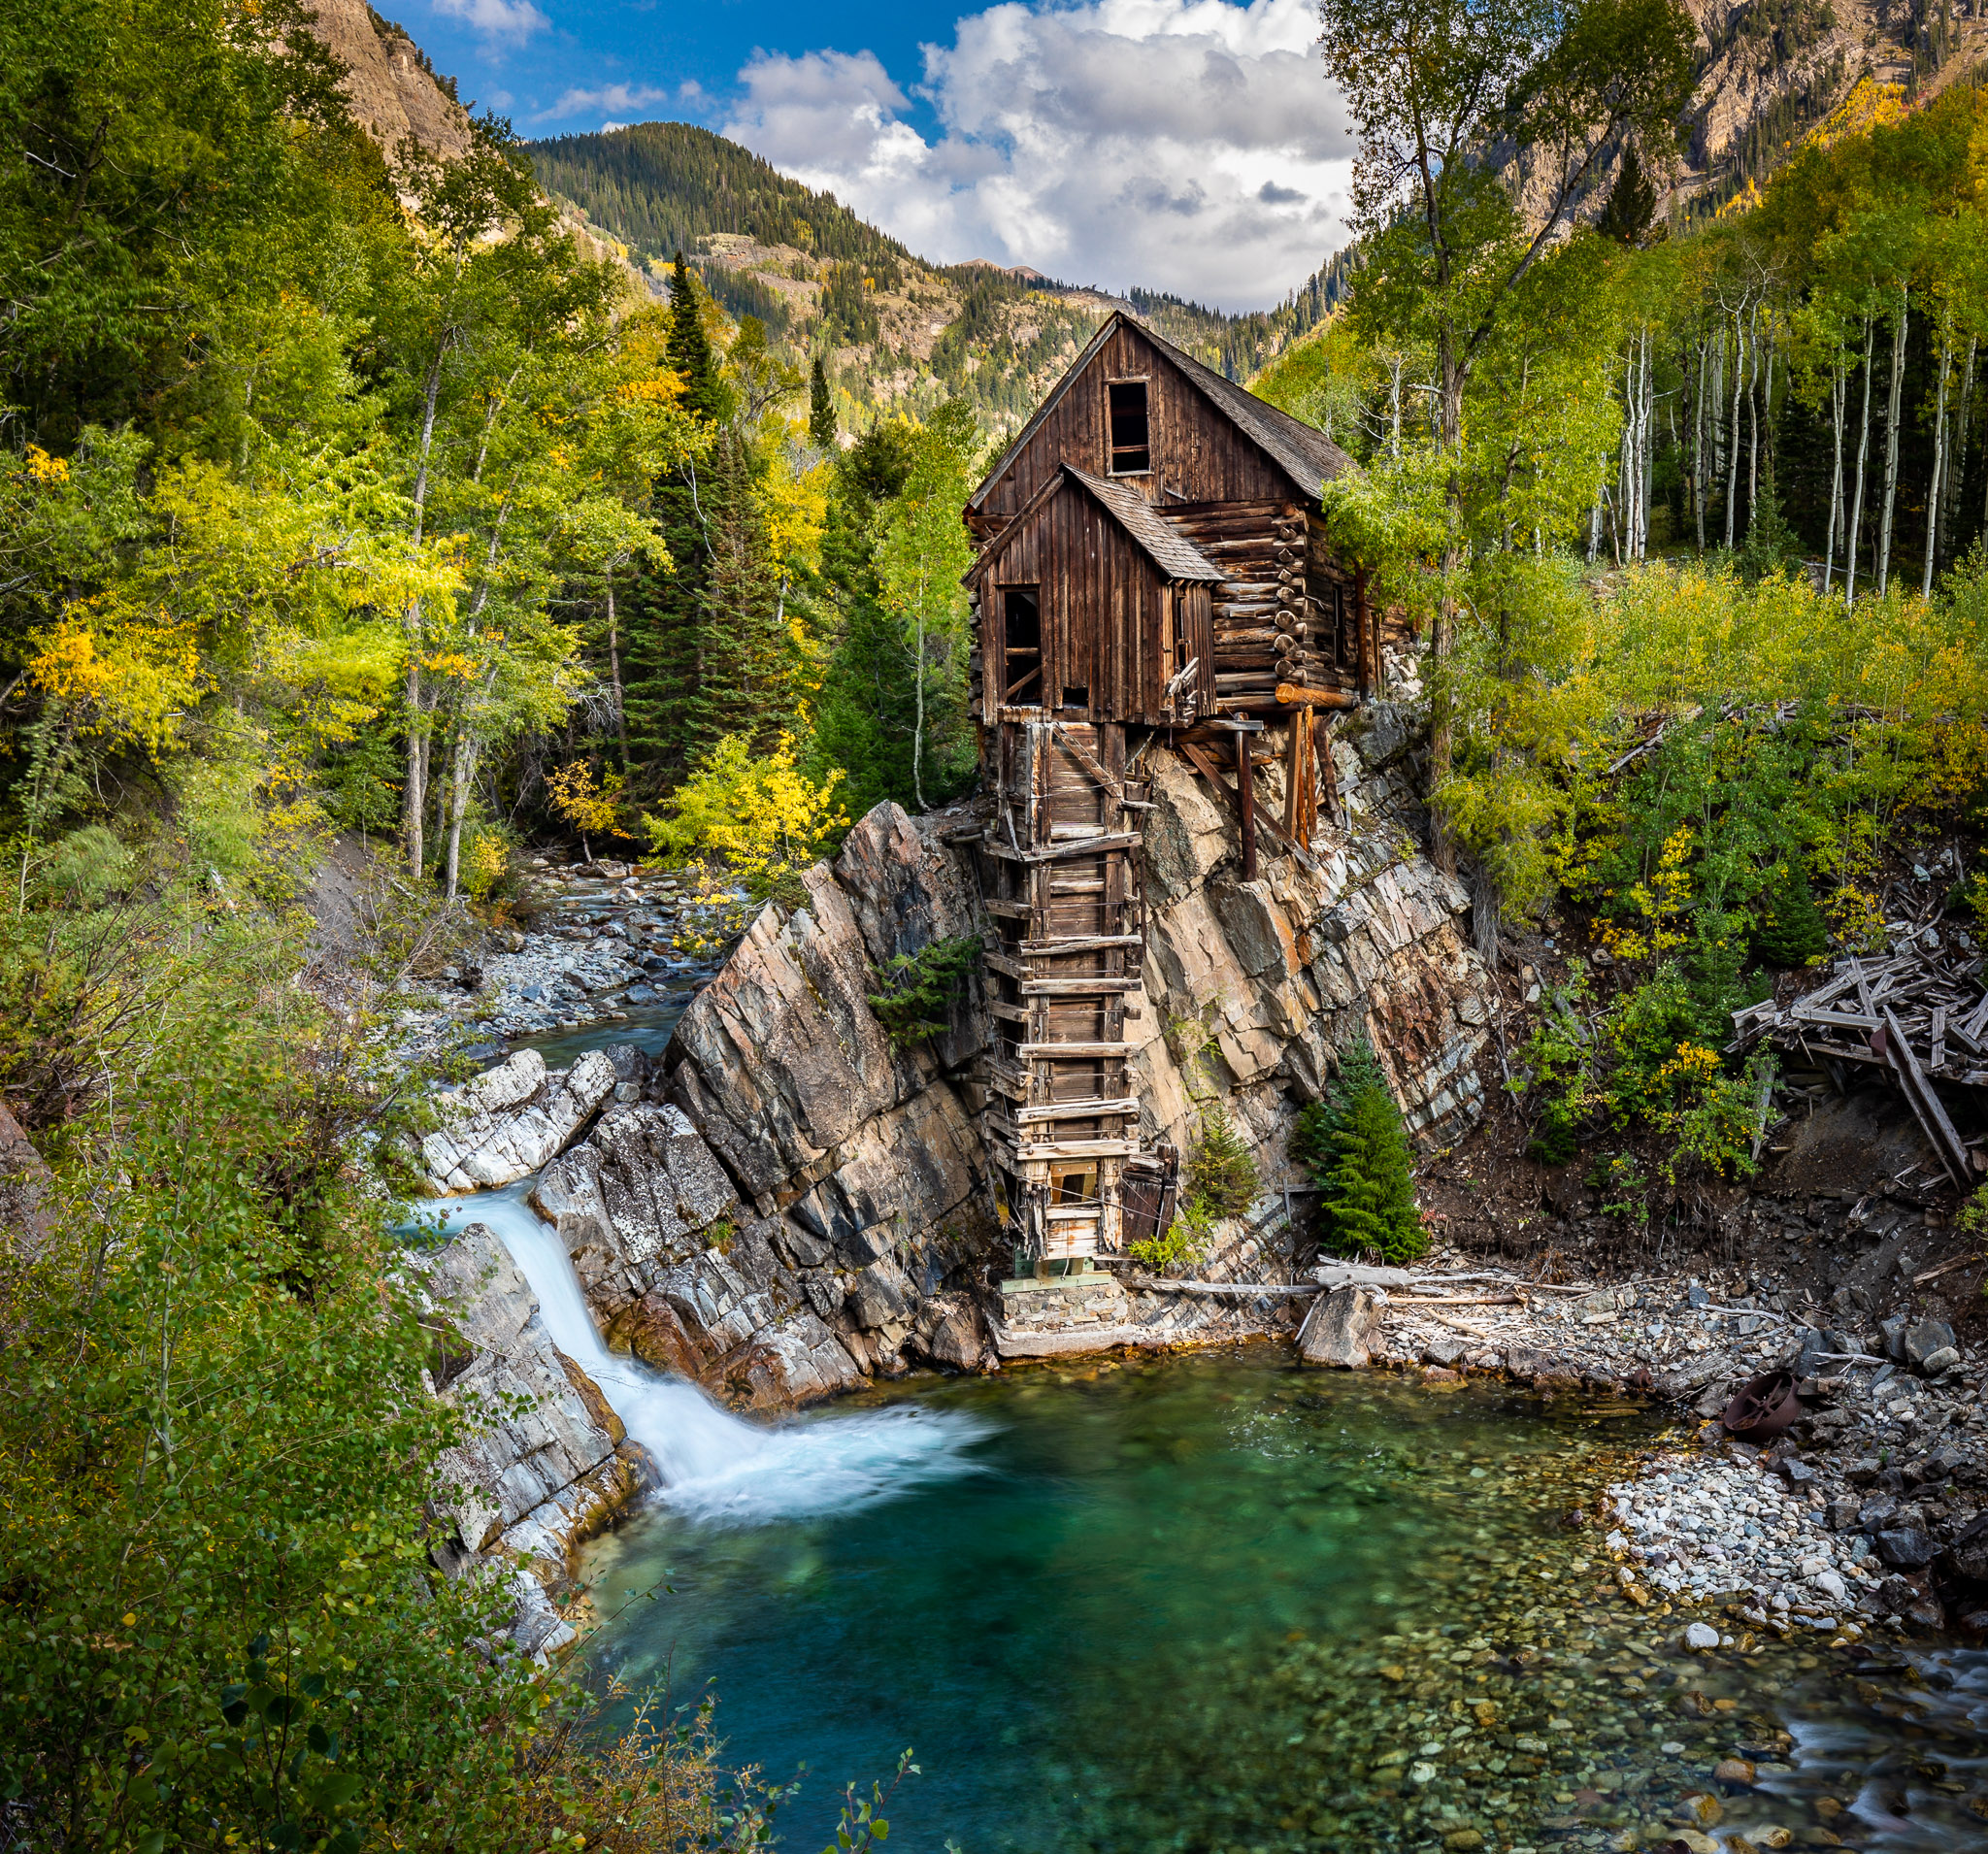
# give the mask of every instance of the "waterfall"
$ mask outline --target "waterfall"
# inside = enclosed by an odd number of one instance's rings
[[[910,1408],[819,1415],[762,1426],[726,1410],[695,1385],[607,1351],[563,1243],[528,1204],[530,1182],[448,1201],[442,1223],[447,1234],[480,1221],[496,1234],[538,1298],[542,1318],[555,1344],[593,1379],[634,1440],[647,1450],[660,1472],[662,1502],[692,1520],[742,1525],[845,1512],[927,1481],[978,1472],[967,1451],[987,1427],[961,1412]]]

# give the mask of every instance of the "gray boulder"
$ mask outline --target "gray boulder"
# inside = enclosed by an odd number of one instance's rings
[[[1342,1369],[1364,1369],[1369,1363],[1382,1319],[1375,1297],[1363,1288],[1348,1286],[1318,1297],[1304,1322],[1296,1341],[1301,1355],[1307,1364]]]
[[[615,1066],[604,1050],[588,1051],[567,1072],[548,1073],[539,1052],[525,1049],[474,1079],[454,1095],[441,1097],[446,1125],[423,1139],[420,1149],[429,1190],[437,1196],[498,1187],[531,1175],[564,1150],[591,1115],[615,1091]]]
[[[564,1580],[572,1548],[606,1524],[643,1483],[640,1453],[626,1443],[624,1428],[592,1379],[552,1342],[530,1286],[488,1226],[470,1224],[426,1264],[426,1289],[435,1308],[445,1378],[439,1393],[469,1416],[469,1438],[441,1457],[442,1509],[453,1523],[460,1551],[447,1568],[458,1569],[484,1554],[509,1556],[556,1588]]]

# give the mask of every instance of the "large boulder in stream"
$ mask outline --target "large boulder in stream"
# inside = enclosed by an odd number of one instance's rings
[[[855,1362],[823,1321],[770,1241],[767,1227],[744,1208],[730,1180],[681,1109],[644,1102],[612,1107],[585,1142],[545,1169],[531,1200],[564,1242],[589,1305],[613,1346],[623,1347],[654,1368],[691,1377],[750,1407],[794,1406],[848,1387],[859,1379]]]
[[[500,1187],[531,1175],[563,1150],[616,1086],[613,1061],[602,1050],[587,1051],[566,1072],[548,1072],[538,1050],[518,1051],[455,1091],[437,1097],[445,1126],[422,1139],[421,1155],[429,1190],[436,1196]]]

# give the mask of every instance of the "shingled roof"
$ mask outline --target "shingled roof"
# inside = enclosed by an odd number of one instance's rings
[[[968,508],[977,508],[1121,320],[1128,323],[1174,363],[1193,385],[1282,470],[1305,496],[1316,500],[1325,484],[1352,466],[1348,455],[1321,433],[1240,386],[1161,337],[1150,327],[1121,310],[1112,313],[1016,435],[969,500]]]
[[[1081,484],[1097,500],[1171,581],[1218,583],[1225,576],[1179,532],[1161,518],[1151,504],[1126,484],[1099,478],[1065,462],[1062,472]]]
[[[1124,484],[1096,477],[1066,463],[1057,468],[994,540],[981,549],[961,582],[970,584],[983,578],[1013,541],[1025,531],[1031,517],[1070,480],[1089,494],[1170,581],[1218,583],[1225,576],[1185,536],[1166,522],[1143,497]]]

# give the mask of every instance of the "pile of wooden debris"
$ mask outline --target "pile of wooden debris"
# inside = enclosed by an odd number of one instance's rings
[[[1834,962],[1824,982],[1784,1006],[1769,1000],[1733,1013],[1737,1036],[1726,1053],[1744,1055],[1764,1040],[1783,1052],[1799,1052],[1817,1067],[1850,1063],[1875,1066],[1897,1081],[1953,1183],[1964,1191],[1971,1188],[1982,1160],[1958,1134],[1934,1084],[1939,1081],[1988,1088],[1988,994],[1982,990],[1982,958],[1957,959],[1931,929],[1910,936],[1880,956],[1842,955]]]

